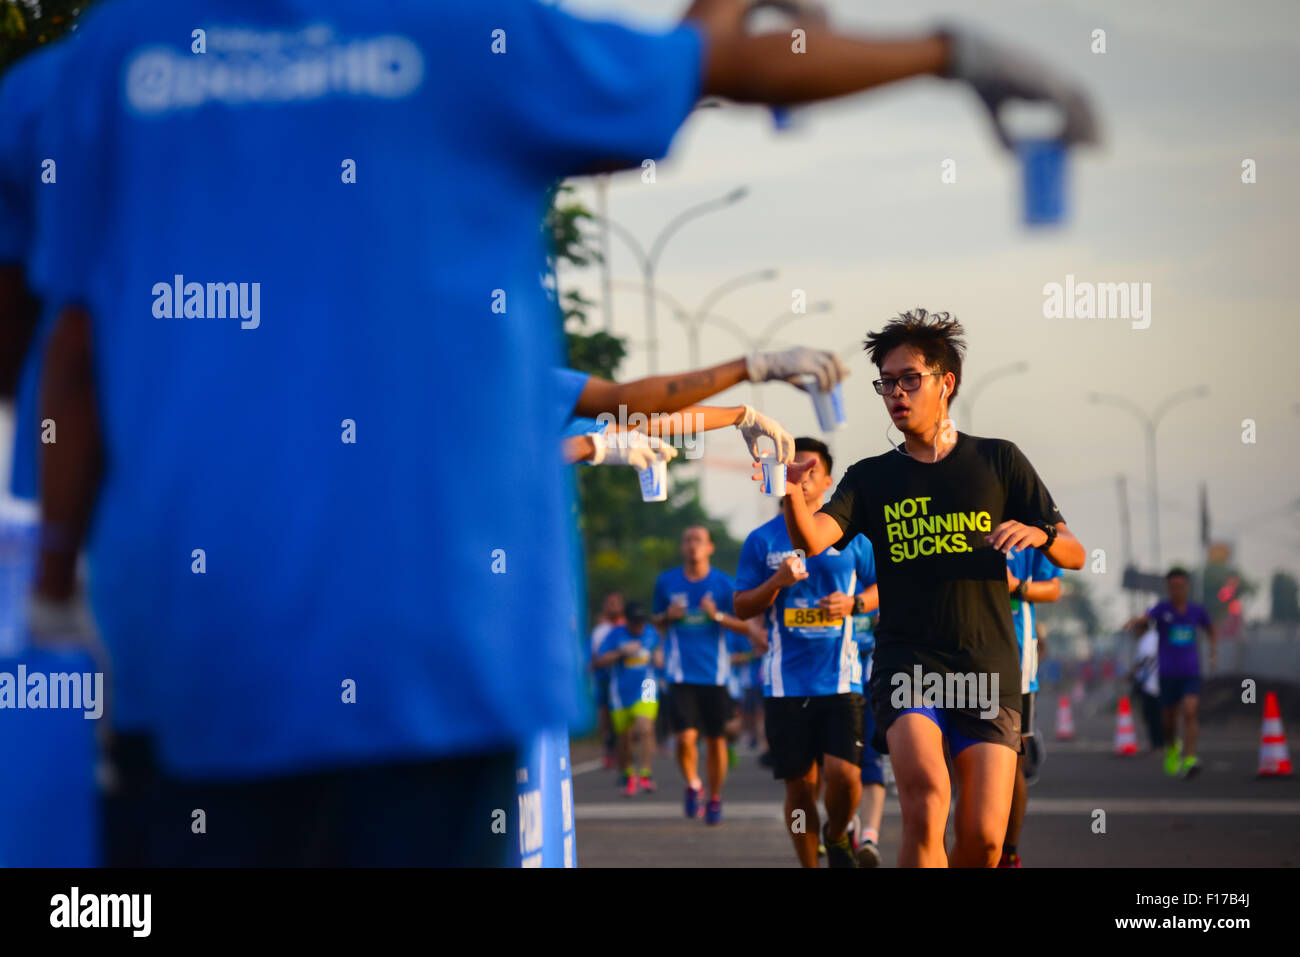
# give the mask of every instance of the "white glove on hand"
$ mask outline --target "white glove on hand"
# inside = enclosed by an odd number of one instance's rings
[[[596,455],[592,460],[592,464],[616,465],[628,465],[640,471],[650,467],[659,461],[668,462],[677,455],[676,446],[636,430],[619,431],[593,436],[597,450]]]
[[[1013,145],[999,117],[999,108],[1007,100],[1049,101],[1060,107],[1065,115],[1064,141],[1068,144],[1096,144],[1099,140],[1096,123],[1090,104],[1081,90],[1048,67],[1014,49],[1008,48],[964,27],[950,26],[939,30],[949,42],[950,61],[944,75],[968,83],[989,109],[998,136],[1005,148],[1012,149]]]
[[[756,353],[745,358],[749,380],[753,382],[784,380],[802,389],[808,389],[800,377],[813,376],[820,391],[828,391],[849,375],[849,368],[832,352],[801,347],[795,347],[779,352]]]
[[[750,406],[745,405],[743,418],[736,424],[742,435],[754,460],[760,460],[758,440],[764,436],[772,438],[776,448],[777,461],[784,463],[793,462],[795,449],[793,436],[773,419],[759,413]]]
[[[26,613],[26,625],[34,647],[53,647],[71,645],[86,646],[92,642],[95,634],[87,609],[82,601],[75,599],[65,602],[55,602],[33,594],[28,597]]]

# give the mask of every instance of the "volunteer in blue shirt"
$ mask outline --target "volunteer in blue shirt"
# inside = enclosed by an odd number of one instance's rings
[[[0,78],[0,330],[7,359],[22,360],[16,393],[10,493],[23,501],[43,500],[47,519],[36,561],[36,591],[28,600],[25,625],[33,641],[86,646],[109,681],[109,706],[98,738],[109,773],[101,776],[100,862],[113,868],[152,864],[150,831],[157,814],[158,780],[146,718],[150,704],[136,642],[110,641],[106,649],[96,641],[78,591],[77,560],[90,509],[78,487],[79,476],[97,471],[99,450],[94,394],[89,374],[69,375],[69,365],[87,373],[88,334],[84,316],[55,328],[57,292],[47,292],[42,303],[35,303],[28,287],[38,230],[63,183],[84,175],[84,156],[70,156],[52,149],[54,131],[43,121],[59,112],[48,106],[59,72],[75,53],[75,37],[67,37],[24,56]],[[133,611],[146,620],[152,600],[143,588],[104,596],[97,610],[100,619],[121,618]],[[41,368],[49,353],[62,373],[44,404],[39,401]],[[137,630],[130,627],[109,630],[109,639]],[[50,795],[49,808],[57,807],[66,796]],[[38,471],[38,449],[44,458]]]
[[[253,4],[127,1],[94,9],[80,30],[77,68],[60,81],[77,90],[60,149],[95,157],[112,182],[69,186],[63,224],[33,270],[36,287],[67,275],[90,315],[105,454],[90,545],[96,592],[151,590],[155,612],[144,643],[157,655],[155,732],[174,788],[172,863],[450,863],[504,860],[505,836],[446,824],[510,802],[515,743],[576,716],[577,651],[564,603],[536,607],[535,595],[568,593],[562,467],[545,411],[556,406],[557,333],[538,276],[545,260],[537,224],[551,182],[606,160],[661,156],[700,92],[701,32],[689,25],[655,35],[584,21],[537,3],[514,2],[464,8],[403,6],[376,17],[349,4],[321,1],[303,14]],[[190,832],[189,813],[197,806],[229,823],[221,842]],[[469,462],[479,508],[466,508],[445,484]],[[435,412],[440,422],[481,423],[449,445],[426,427]],[[303,66],[370,59],[385,70],[303,70]],[[536,625],[526,635],[483,619],[482,608]],[[342,811],[322,833],[301,809],[318,805]],[[74,209],[80,230],[100,240],[85,251],[70,228]],[[195,26],[206,30],[206,54],[189,51]],[[493,54],[493,31],[504,31],[509,54]],[[426,600],[431,572],[447,600]],[[511,428],[506,459],[497,424]],[[450,98],[440,76],[458,78]],[[338,786],[356,799],[331,799]]]
[[[1021,719],[1022,748],[1018,756],[1010,816],[999,867],[1021,867],[1018,845],[1027,805],[1026,755],[1030,744],[1029,739],[1035,735],[1035,702],[1038,689],[1038,643],[1036,631],[1035,604],[1056,602],[1060,598],[1062,569],[1054,564],[1038,549],[1017,549],[1007,556],[1007,578],[1011,601],[1013,625],[1020,654],[1021,688],[1023,704]]]
[[[654,724],[658,711],[657,686],[654,669],[662,666],[663,652],[657,631],[649,624],[649,616],[644,605],[636,601],[626,604],[626,624],[614,627],[605,635],[594,661],[597,667],[607,668],[611,721],[618,740],[617,749],[619,765],[623,772],[622,787],[625,795],[632,796],[639,790],[651,792],[656,790],[652,772],[652,761],[654,749]],[[639,771],[634,761],[639,756]]]
[[[735,608],[739,617],[765,616],[769,647],[764,660],[765,721],[775,777],[785,782],[785,814],[801,866],[817,867],[819,833],[831,867],[857,867],[846,831],[861,794],[860,765],[863,743],[863,677],[852,617],[875,609],[875,598],[858,592],[877,580],[871,544],[858,535],[841,550],[832,547],[810,559],[794,551],[781,513],[746,537],[737,572]],[[819,508],[832,483],[832,459],[827,445],[813,438],[798,438],[790,483],[798,482],[809,509]],[[824,774],[824,797],[828,818],[823,829],[818,827],[817,795],[819,774]]]
[[[709,528],[693,525],[683,531],[681,544],[684,566],[663,572],[656,581],[652,606],[657,626],[666,630],[665,670],[669,681],[670,724],[677,737],[677,761],[685,783],[684,812],[687,817],[703,816],[713,826],[722,822],[722,789],[728,765],[726,726],[734,711],[728,685],[731,668],[731,645],[726,631],[747,637],[748,625],[731,613],[733,584],[729,576],[709,564],[715,548]],[[698,773],[698,739],[702,734],[706,743],[706,770],[709,788],[707,804],[703,800],[703,784]]]
[[[928,73],[968,81],[993,109],[1008,95],[1057,101],[1067,108],[1067,138],[1090,139],[1089,115],[1053,75],[966,30],[886,42],[810,33],[810,56],[787,57],[785,36],[743,36],[739,0],[696,0],[681,27],[655,34],[584,20],[531,0],[386,8],[383,15],[337,0],[284,8],[237,0],[125,0],[96,7],[79,29],[76,68],[59,71],[58,156],[95,158],[90,172],[61,183],[35,249],[30,285],[56,307],[77,301],[88,307],[103,467],[78,477],[94,508],[92,601],[124,588],[154,600],[144,636],[101,621],[110,644],[138,640],[149,658],[152,719],[162,761],[176,784],[175,863],[458,863],[503,859],[501,837],[443,825],[509,800],[514,743],[574,715],[577,655],[562,603],[537,609],[536,594],[567,594],[566,492],[546,410],[554,408],[558,337],[537,278],[545,263],[537,221],[555,178],[659,158],[701,94],[764,102],[820,99]],[[345,785],[352,797],[323,840],[303,809]],[[188,832],[190,809],[201,804],[231,825],[222,843]],[[477,508],[465,508],[444,480],[473,462]],[[454,449],[427,428],[431,416],[461,425]],[[448,602],[425,600],[431,561]],[[537,626],[526,635],[493,623],[529,617]]]

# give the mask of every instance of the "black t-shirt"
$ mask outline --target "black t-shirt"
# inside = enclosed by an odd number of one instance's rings
[[[1026,458],[1012,442],[958,433],[957,443],[946,457],[935,463],[922,462],[895,450],[860,461],[848,469],[830,502],[820,510],[834,518],[844,532],[840,547],[860,532],[873,544],[878,577],[880,605],[872,679],[874,697],[896,672],[912,675],[916,663],[927,673],[998,673],[1001,705],[1021,711],[1019,657],[1012,621],[1004,555],[984,540],[1001,522],[1012,519],[1028,524],[1064,522],[1049,493]]]

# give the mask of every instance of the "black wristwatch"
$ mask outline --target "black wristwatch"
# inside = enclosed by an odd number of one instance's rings
[[[861,593],[855,595],[853,601],[853,615],[864,614],[864,602]]]
[[[1021,580],[1017,586],[1012,592],[1013,596],[1022,601],[1027,601],[1027,588],[1028,582],[1025,580]]]
[[[1042,545],[1038,546],[1039,550],[1046,550],[1050,548],[1057,538],[1058,530],[1055,524],[1049,522],[1037,523],[1037,527],[1043,530],[1047,537],[1046,542]]]

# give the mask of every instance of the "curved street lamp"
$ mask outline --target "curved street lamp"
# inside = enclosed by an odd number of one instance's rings
[[[1175,406],[1192,399],[1206,397],[1209,392],[1208,386],[1200,385],[1171,394],[1158,404],[1154,412],[1149,415],[1139,406],[1124,396],[1102,393],[1091,393],[1086,397],[1090,403],[1111,405],[1123,409],[1133,415],[1142,426],[1146,445],[1151,544],[1151,548],[1155,571],[1160,569],[1161,560],[1157,467],[1157,428],[1161,419]]]
[[[655,275],[659,260],[669,239],[688,221],[734,204],[748,195],[748,187],[741,186],[718,198],[694,205],[682,211],[661,229],[647,250],[627,228],[606,216],[595,214],[592,219],[604,225],[621,238],[633,253],[642,272],[645,294],[646,340],[648,351],[648,367],[651,375],[657,374],[659,345],[657,333],[657,317],[655,311]]]

